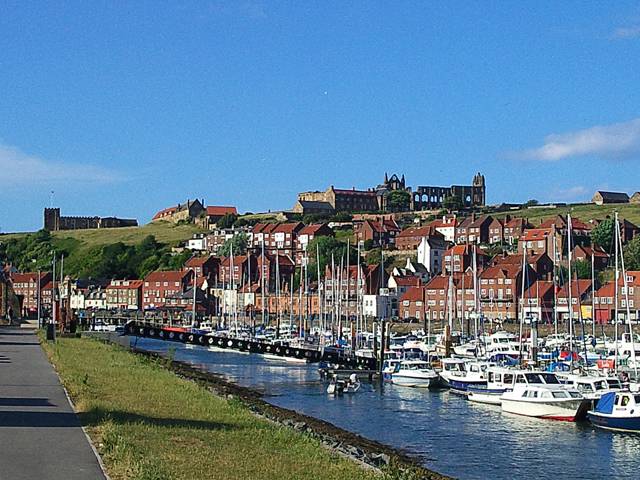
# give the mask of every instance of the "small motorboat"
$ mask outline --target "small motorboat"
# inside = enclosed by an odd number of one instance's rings
[[[358,391],[361,385],[361,384],[355,373],[352,373],[347,380],[343,380],[338,378],[337,374],[333,375],[327,388],[327,393],[331,395],[341,395],[345,393],[354,393]]]
[[[640,394],[634,394],[630,392],[608,392],[601,397],[595,409],[588,412],[588,417],[592,424],[597,427],[611,430],[627,432],[640,432]]]
[[[503,412],[532,417],[566,421],[575,421],[585,418],[590,402],[583,397],[581,393],[564,385],[558,385],[546,384],[542,385],[530,384],[517,384],[512,391],[505,392],[500,398]]]

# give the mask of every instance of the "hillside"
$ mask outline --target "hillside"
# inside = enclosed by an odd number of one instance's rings
[[[50,269],[53,250],[65,256],[65,271],[71,274],[101,277],[122,276],[134,277],[155,269],[172,269],[180,266],[188,253],[176,256],[171,255],[171,247],[190,238],[193,234],[203,231],[194,225],[188,224],[175,225],[170,223],[161,222],[137,227],[65,231],[10,234],[0,236],[0,260],[13,264],[21,270]]]
[[[637,225],[640,225],[640,204],[612,204],[599,206],[594,204],[572,204],[574,205],[559,206],[556,208],[545,208],[541,207],[525,208],[511,211],[492,214],[492,216],[500,218],[510,214],[513,217],[521,217],[528,218],[534,225],[546,219],[558,215],[565,215],[569,213],[574,217],[584,221],[588,221],[594,219],[603,219],[609,216],[613,216],[615,211],[618,211],[620,217],[625,219]]]

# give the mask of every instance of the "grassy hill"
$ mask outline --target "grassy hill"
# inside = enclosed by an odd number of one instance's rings
[[[609,216],[613,216],[615,211],[618,211],[620,218],[623,218],[637,225],[640,225],[640,204],[611,204],[607,205],[583,204],[572,204],[574,205],[559,206],[555,208],[546,208],[540,207],[526,208],[494,214],[491,216],[502,217],[509,215],[516,217],[521,217],[528,218],[533,224],[537,224],[548,218],[558,215],[565,215],[569,213],[574,217],[584,221],[588,221],[594,219],[603,219]]]

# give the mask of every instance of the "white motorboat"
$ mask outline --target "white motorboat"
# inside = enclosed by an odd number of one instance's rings
[[[402,386],[427,388],[436,386],[438,378],[438,374],[433,369],[427,361],[417,360],[403,360],[396,364],[394,370],[390,373],[391,383]]]
[[[505,392],[501,397],[501,405],[504,412],[532,417],[566,421],[575,421],[586,417],[589,402],[576,389],[569,389],[561,385],[533,385],[517,384],[512,391]]]
[[[587,399],[593,401],[594,407],[602,396],[607,393],[612,391],[614,392],[622,390],[622,384],[617,377],[589,376],[571,374],[566,377],[566,384],[576,389]]]
[[[444,384],[456,392],[466,393],[470,386],[476,387],[488,385],[485,373],[488,367],[494,365],[493,363],[481,361],[467,361],[460,359],[450,358],[442,359],[442,369],[440,376]]]
[[[554,373],[540,371],[524,370],[513,368],[493,366],[487,368],[487,386],[469,386],[467,389],[467,398],[472,402],[496,405],[501,405],[501,397],[505,392],[513,390],[515,385],[561,385],[558,379]]]

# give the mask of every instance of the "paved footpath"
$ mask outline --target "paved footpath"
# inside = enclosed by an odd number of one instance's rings
[[[65,394],[57,375],[48,361],[33,332],[25,329],[0,327],[0,480],[20,480],[24,479],[65,480],[106,479],[96,457]]]

